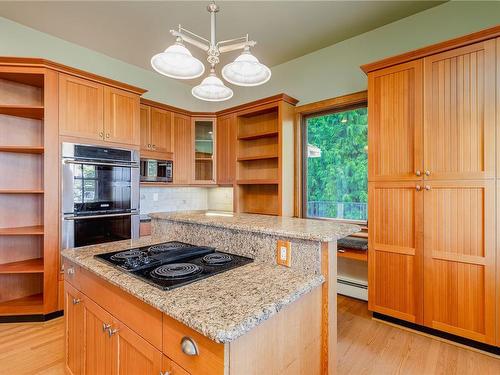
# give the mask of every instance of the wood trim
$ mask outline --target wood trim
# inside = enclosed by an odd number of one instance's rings
[[[191,112],[187,110],[172,106],[166,104],[151,100],[143,98],[140,99],[140,104],[168,111],[173,112],[187,116],[192,116],[194,112]]]
[[[500,36],[500,24],[474,33],[458,37],[453,39],[438,43],[412,51],[383,59],[375,62],[362,65],[361,68],[365,74],[373,71],[421,58],[434,54],[446,51],[452,49],[483,41],[489,39],[495,38]]]
[[[88,72],[46,59],[41,58],[21,57],[0,56],[0,66],[12,66],[35,67],[49,68],[57,71],[104,84],[127,91],[141,95],[148,91],[147,90],[108,78],[92,73]]]
[[[303,116],[313,114],[343,109],[343,108],[367,103],[368,97],[368,93],[365,89],[364,91],[362,91],[337,97],[323,100],[295,107],[295,112]]]
[[[337,248],[336,241],[326,242],[321,243],[321,272],[325,279],[325,281],[322,286],[322,307],[321,340],[321,375],[332,375],[336,373],[337,355],[337,303],[336,282],[337,272],[336,249]]]
[[[239,111],[252,109],[256,107],[277,102],[283,101],[295,106],[299,102],[298,100],[287,95],[283,93],[276,95],[251,102],[239,105],[226,109],[216,112],[216,116],[226,115],[232,113],[239,112]],[[193,114],[196,115],[196,113]]]

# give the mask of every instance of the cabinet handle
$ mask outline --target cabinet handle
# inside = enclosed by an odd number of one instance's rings
[[[152,147],[155,151],[156,149],[156,147],[154,143],[152,146]]]
[[[108,333],[109,337],[111,337],[118,332],[119,332],[119,329],[116,329],[108,328]]]
[[[426,185],[425,188],[425,190],[429,191],[430,189],[431,191],[431,186],[430,185]]]
[[[68,275],[74,275],[75,273],[74,267],[72,266],[70,267],[68,267],[67,271],[66,271]]]
[[[416,185],[416,189],[417,191],[421,191],[421,186],[420,185]]]
[[[183,353],[189,356],[195,356],[199,355],[199,351],[196,342],[191,338],[186,336],[182,338],[181,343],[181,348]]]
[[[72,303],[75,305],[79,304],[81,301],[81,299],[77,298],[73,298]]]
[[[430,176],[431,172],[428,170],[426,170],[425,173],[426,176]]]
[[[99,136],[100,138],[104,138],[104,134],[101,130],[101,132],[99,132]]]
[[[422,171],[418,170],[414,173],[416,173],[416,176],[421,176],[421,172]]]
[[[169,371],[164,372],[160,371],[159,374],[160,375],[171,375],[171,372]]]
[[[146,146],[150,149],[151,148],[151,144],[149,144]]]
[[[110,137],[110,133],[106,133],[106,138],[109,139]]]
[[[103,332],[105,332],[110,329],[111,325],[109,324],[104,323],[103,322],[102,327]]]

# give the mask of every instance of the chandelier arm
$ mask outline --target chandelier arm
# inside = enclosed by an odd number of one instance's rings
[[[201,49],[206,52],[209,50],[210,46],[193,38],[188,35],[185,34],[185,33],[174,30],[170,30],[170,32],[173,36],[182,38],[183,41]],[[191,33],[190,33],[196,36],[198,35]],[[206,40],[204,39],[200,37],[201,39]]]
[[[256,42],[254,41],[244,41],[246,42],[242,42],[224,46],[219,46],[219,52],[222,53],[243,49],[248,46],[248,47],[252,47],[256,45]]]

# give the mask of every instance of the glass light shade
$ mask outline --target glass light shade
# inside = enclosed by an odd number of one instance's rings
[[[191,55],[188,49],[178,42],[168,48],[163,52],[152,57],[151,62],[152,68],[159,73],[172,78],[181,79],[191,79],[199,77],[204,73],[205,69],[203,63]]]
[[[233,91],[229,88],[225,86],[222,80],[217,77],[214,72],[211,72],[209,76],[204,79],[203,80],[200,85],[196,86],[192,89],[192,95],[197,98],[201,100],[214,102],[223,101],[230,99],[233,95]]]
[[[257,86],[266,83],[271,77],[271,72],[269,68],[263,64],[259,62],[257,58],[250,53],[249,50],[245,50],[242,54],[235,59],[235,61],[225,66],[222,70],[222,75],[226,81],[239,86]]]

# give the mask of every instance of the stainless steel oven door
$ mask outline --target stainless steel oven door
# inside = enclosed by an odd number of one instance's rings
[[[91,245],[115,241],[138,238],[139,234],[140,218],[138,213],[122,213],[120,214],[90,215],[81,216],[67,215],[63,215],[62,222],[62,249]]]

